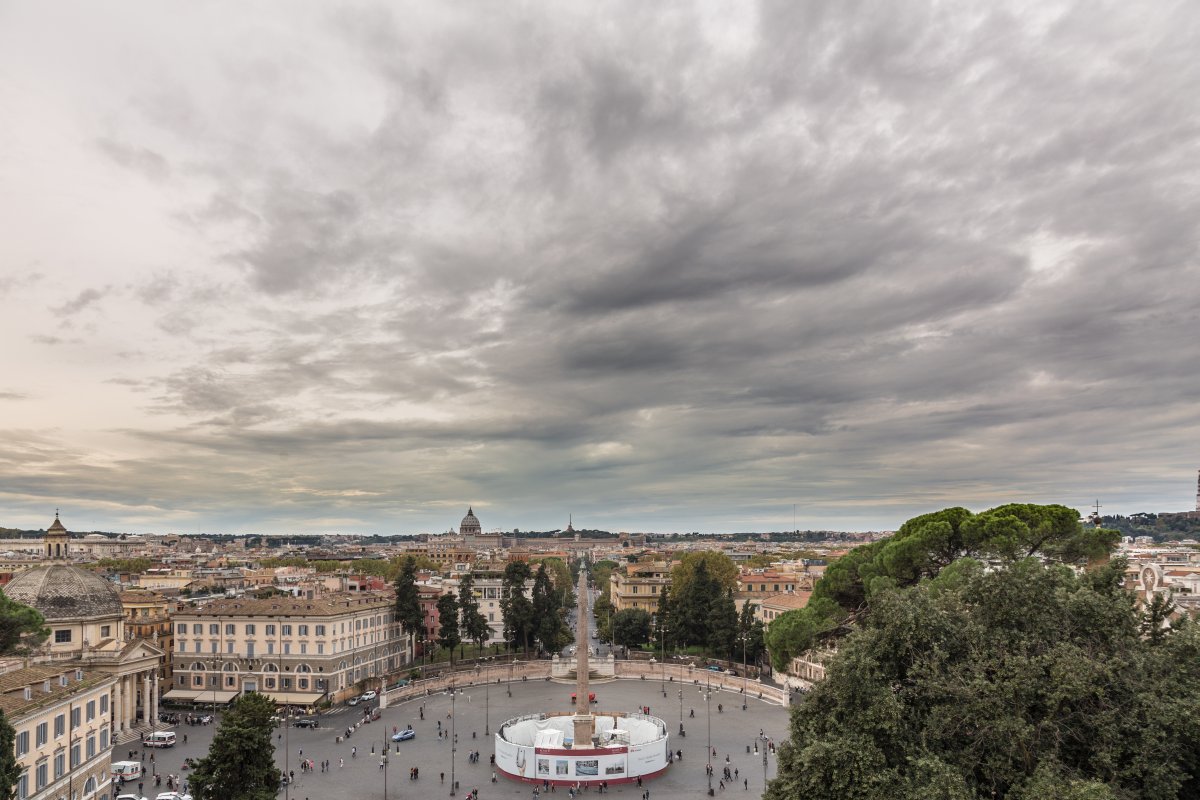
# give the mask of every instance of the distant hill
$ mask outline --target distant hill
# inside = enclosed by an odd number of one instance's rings
[[[1194,512],[1182,513],[1138,513],[1127,516],[1117,515],[1107,515],[1102,517],[1102,526],[1107,529],[1116,530],[1127,536],[1149,536],[1157,542],[1192,538],[1200,540],[1200,514]]]

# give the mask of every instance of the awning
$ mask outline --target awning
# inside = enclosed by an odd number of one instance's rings
[[[320,693],[281,692],[266,690],[264,691],[260,690],[259,693],[269,698],[274,702],[281,704],[296,705],[312,705],[318,702],[324,695]]]
[[[177,689],[171,689],[161,695],[164,700],[183,700],[181,701],[194,700],[200,692],[195,690]]]
[[[240,692],[235,690],[229,691],[222,691],[204,690],[195,694],[192,699],[197,703],[201,704],[212,703],[228,703]]]

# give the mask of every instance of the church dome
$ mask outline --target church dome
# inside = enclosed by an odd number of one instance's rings
[[[36,609],[50,622],[57,622],[122,616],[123,612],[117,587],[95,573],[68,564],[48,564],[17,573],[3,589],[5,595],[18,602]]]
[[[473,508],[469,508],[467,515],[462,520],[460,527],[460,535],[473,534],[477,534],[481,533],[481,525],[478,519],[473,513]]]

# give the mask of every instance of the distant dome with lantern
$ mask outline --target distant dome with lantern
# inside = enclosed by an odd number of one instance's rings
[[[481,526],[480,522],[473,512],[473,508],[469,507],[467,515],[462,520],[459,531],[460,535],[477,535],[481,534]]]

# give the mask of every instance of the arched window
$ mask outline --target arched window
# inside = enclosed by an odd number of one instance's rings
[[[190,669],[194,671],[203,671],[206,669],[203,663],[195,662],[190,665]]]
[[[238,672],[238,667],[233,663],[227,663],[223,665],[223,670],[227,672]]]
[[[264,665],[264,672],[270,673],[274,673],[278,672],[278,668],[276,664],[272,663],[268,663]]]
[[[310,666],[306,664],[301,664],[296,667],[296,673],[311,673],[312,671]]]
[[[84,787],[84,794],[87,795],[94,793],[96,790],[96,781],[94,777],[89,777],[86,781]]]

